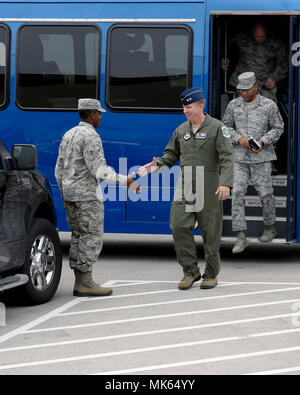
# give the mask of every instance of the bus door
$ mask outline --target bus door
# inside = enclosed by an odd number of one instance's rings
[[[299,120],[298,114],[299,104],[299,82],[300,50],[299,16],[290,16],[290,50],[289,57],[290,61],[289,80],[289,101],[288,106],[289,110],[288,133],[288,142],[289,146],[288,151],[287,174],[287,183],[288,187],[287,200],[287,225],[286,229],[287,237],[287,241],[291,241],[296,239],[297,205],[297,150],[298,142]]]
[[[286,47],[289,64],[288,76],[277,85],[277,103],[284,122],[284,132],[275,146],[278,159],[274,164],[272,177],[274,192],[276,199],[276,227],[279,239],[289,241],[296,240],[296,199],[297,183],[296,172],[298,121],[298,103],[299,69],[292,64],[292,59],[297,58],[297,64],[300,63],[300,45],[296,48],[299,57],[291,47],[300,41],[299,32],[299,16],[295,15],[265,13],[227,12],[212,11],[210,17],[210,28],[211,42],[209,62],[210,76],[209,113],[215,117],[221,120],[229,101],[239,96],[238,92],[230,83],[230,77],[238,61],[238,52],[230,47],[235,36],[242,32],[251,32],[251,28],[256,20],[264,20],[270,32],[278,33],[278,26],[280,26],[279,38],[283,41]],[[250,184],[245,197],[245,213],[248,227],[247,234],[251,238],[259,238],[263,230],[263,218],[260,200],[254,188]],[[224,214],[223,237],[230,237],[235,236],[231,227],[231,198],[224,202]],[[225,72],[221,67],[221,61],[226,58],[230,58],[230,69]]]

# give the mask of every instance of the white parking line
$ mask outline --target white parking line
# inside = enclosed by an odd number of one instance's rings
[[[35,320],[0,337],[0,344],[31,329],[40,324],[65,311],[82,302],[99,301],[99,298],[90,298],[87,297],[83,298],[78,298],[74,299],[53,311],[48,313],[41,317]],[[117,295],[109,296],[101,300],[101,302],[111,299],[123,298],[127,298],[148,295],[162,294],[174,292],[183,292],[176,289],[171,289],[167,290],[155,291],[132,293],[123,295]],[[254,284],[275,285],[275,284],[282,285],[294,285],[300,283],[250,283]],[[112,284],[120,280],[112,280]],[[223,285],[229,285],[233,283],[223,283]],[[241,285],[242,283],[238,282],[234,285]],[[289,290],[292,288],[287,288],[284,290]]]
[[[295,372],[300,371],[300,366],[296,366],[298,367],[294,367],[288,368],[278,369],[266,371],[257,372],[253,373],[248,373],[244,375],[273,375],[283,373]]]
[[[100,300],[102,303],[111,299],[124,298],[140,296],[149,295],[156,295],[175,292],[176,293],[180,293],[185,292],[180,290],[176,287],[171,289],[155,291],[150,291],[134,293],[108,296]],[[287,285],[291,286],[295,285],[300,286],[300,283],[293,283],[271,282],[248,282],[242,283],[244,282],[226,283],[219,283],[218,288],[223,287],[243,285],[268,285],[272,286],[277,285]],[[102,286],[118,287],[118,284],[114,285],[120,280],[112,280],[107,282]],[[82,298],[82,302],[99,302],[99,298],[88,297],[86,298]],[[154,281],[151,283],[178,283],[178,281]],[[120,284],[121,287],[129,286],[132,284]],[[141,282],[135,285],[140,285],[143,283]],[[297,287],[293,289],[299,289]],[[285,290],[290,289],[289,287]]]
[[[110,280],[103,284],[102,283],[103,286],[118,287],[134,285],[155,284],[163,283],[170,284],[178,284],[179,281],[163,280],[153,280],[149,281],[139,280]],[[219,283],[218,281],[218,286],[228,286],[233,285],[231,286],[246,285],[287,285],[291,286],[292,285],[296,285],[300,286],[300,282],[259,282],[243,281],[233,282],[235,281],[228,282],[224,282],[220,281]]]
[[[216,357],[203,359],[192,361],[185,361],[177,363],[164,364],[148,366],[112,371],[108,371],[94,374],[97,375],[112,375],[129,374],[154,370],[159,370],[163,369],[179,367],[196,365],[205,364],[215,362],[220,362],[238,359],[242,359],[261,356],[292,352],[300,350],[300,346],[283,348],[270,350],[266,350],[255,352],[239,354],[229,355],[230,356]]]
[[[192,302],[222,299],[237,297],[256,295],[262,294],[277,293],[291,291],[296,290],[300,290],[300,287],[295,287],[291,288],[275,289],[270,290],[258,291],[242,293],[231,294],[227,295],[221,295],[206,297],[201,297],[188,299],[184,299],[168,301],[152,303],[132,305],[111,307],[111,308],[94,309],[88,310],[75,311],[57,314],[60,316],[66,316],[86,314],[101,312],[113,311],[118,310],[123,310],[139,308],[159,306],[163,305],[174,304],[187,303]]]
[[[110,280],[105,283],[101,285],[107,287],[122,287],[140,285],[146,285],[160,283],[164,283],[164,281],[147,281],[129,280]],[[177,283],[174,281],[165,281],[165,283]]]
[[[233,306],[229,307],[212,309],[202,310],[195,310],[187,312],[175,313],[159,315],[147,316],[134,318],[124,319],[109,321],[104,321],[85,324],[70,325],[64,326],[43,328],[30,330],[26,330],[26,333],[35,333],[61,330],[72,329],[84,328],[97,326],[103,326],[117,324],[133,322],[152,320],[159,319],[163,319],[177,317],[181,317],[190,315],[201,314],[205,314],[215,312],[225,311],[229,311],[241,309],[245,309],[258,307],[275,305],[291,303],[298,302],[299,298],[297,299],[286,300],[264,303],[254,304]],[[300,312],[295,314],[300,316]]]
[[[74,306],[79,303],[80,303],[80,299],[74,299],[69,302],[58,308],[32,321],[27,324],[8,333],[0,337],[0,344],[18,335],[23,333],[32,328],[52,318],[52,317],[57,315],[63,311],[68,309]]]
[[[171,328],[160,330],[147,331],[143,332],[127,333],[116,335],[80,339],[60,342],[46,343],[42,344],[38,344],[0,349],[0,353],[9,352],[23,351],[27,350],[43,348],[47,348],[70,345],[88,343],[119,339],[124,338],[130,338],[134,337],[145,336],[169,333],[199,329],[203,328],[203,325],[197,325],[199,326],[185,327]],[[263,332],[244,336],[238,338],[234,336],[234,339],[243,339],[267,336],[271,336],[289,334],[296,333],[300,332],[300,328],[295,328],[291,329],[287,329],[278,331]],[[272,316],[265,318],[257,318],[246,320],[248,322],[260,321],[273,319],[277,319],[283,316]],[[211,339],[209,340],[204,340],[202,344],[212,343],[216,342],[220,342],[220,339]],[[235,323],[244,323],[245,321],[241,322],[231,322],[226,323],[227,325]]]
[[[178,284],[179,281],[161,280],[142,281],[120,280],[110,280],[106,282],[101,286],[110,287],[122,287],[139,285],[160,284]],[[240,285],[245,284],[241,282],[218,282],[218,286],[221,287],[227,286]],[[289,283],[288,285],[300,285],[300,283]],[[196,284],[198,283],[202,280],[199,280],[194,283]],[[282,285],[286,285],[288,284],[286,283],[281,283]]]
[[[247,282],[225,282],[220,284],[220,287],[247,285],[266,285],[271,286],[280,285],[289,287],[274,289],[266,289],[259,291],[243,292],[226,295],[202,296],[205,292],[199,292],[199,298],[194,298],[151,303],[133,304],[82,311],[69,311],[82,302],[100,301],[100,298],[76,298],[60,307],[25,325],[0,337],[0,344],[19,335],[33,334],[43,332],[125,323],[186,316],[196,314],[204,314],[242,309],[247,309],[266,306],[289,304],[300,301],[300,297],[296,299],[288,299],[269,302],[234,306],[192,311],[123,319],[118,320],[57,327],[38,328],[38,326],[52,319],[59,317],[101,312],[114,311],[194,302],[198,302],[247,296],[287,292],[299,290],[300,283]],[[129,350],[110,351],[103,353],[60,358],[31,362],[22,362],[18,359],[19,363],[15,363],[0,366],[0,370],[5,370],[77,361],[126,355],[195,346],[206,344],[215,344],[264,337],[300,333],[299,328],[277,330],[266,332],[255,333],[243,336],[233,336],[173,344],[164,344],[151,347],[137,348]],[[123,333],[116,335],[88,338],[65,341],[6,348],[0,349],[0,353],[28,350],[104,341],[115,339],[130,338],[153,335],[182,332],[196,329],[217,327],[293,317],[300,317],[300,312],[281,314],[204,324],[181,327],[177,327],[141,332]],[[96,373],[98,375],[128,374],[163,369],[225,361],[235,359],[239,359],[291,352],[300,350],[300,346],[296,346],[231,355],[181,362],[132,368]],[[150,295],[167,295],[173,292],[183,293],[175,287],[167,290],[131,293],[101,298],[101,305],[111,299],[126,298]],[[176,281],[161,281],[113,280],[106,283],[113,287],[129,287],[133,285],[146,285],[163,283],[168,284],[178,283]],[[292,367],[252,373],[247,375],[265,375],[300,371],[300,367]],[[121,365],[114,365],[114,368],[125,367]]]
[[[180,343],[159,346],[117,351],[81,356],[43,360],[32,362],[27,362],[15,364],[4,365],[0,366],[0,370],[4,370],[20,368],[37,366],[85,360],[103,358],[141,353],[165,350],[192,347],[205,344],[229,342],[243,340],[258,337],[271,336],[273,332],[268,332],[264,333],[257,333],[244,336],[238,336],[214,339]],[[235,355],[215,358],[210,358],[197,361],[199,363],[207,363],[212,361],[210,360],[223,360],[241,358],[248,356],[262,355],[270,353],[276,353],[300,350],[300,346],[298,347],[292,347],[273,350],[266,350],[266,351]],[[105,374],[118,374],[120,373],[109,372]],[[279,331],[275,331],[273,335],[278,335]],[[287,333],[291,332],[289,329]],[[298,328],[296,331],[300,331]]]
[[[134,293],[108,296],[104,297],[106,298],[101,298],[101,302],[103,302],[107,301],[111,299],[120,299],[124,298],[140,296],[153,295],[157,295],[162,294],[176,292],[178,293],[183,292],[178,289],[173,288],[171,289],[155,291],[150,291]],[[99,302],[99,298],[95,297],[89,297],[85,298],[82,299],[85,299],[81,301],[91,302],[96,301],[94,302]],[[107,286],[106,283],[102,286]]]
[[[169,289],[165,290],[153,291],[140,292],[127,294],[119,294],[121,295],[115,294],[101,299],[101,303],[102,303],[111,299],[116,299],[121,298],[119,299],[134,297],[139,296],[156,295],[175,292],[179,294],[183,292],[176,287],[176,288]],[[88,298],[83,298],[82,302],[99,302],[99,298],[91,297],[86,297]],[[110,281],[102,285],[103,286],[108,287],[106,286],[113,287],[118,287],[118,285],[113,285]],[[223,287],[230,286],[233,284],[230,283],[223,284],[219,285],[219,288]],[[122,284],[119,286],[123,287],[131,285],[132,284]],[[173,283],[170,281],[166,281],[163,283]],[[242,284],[238,283],[237,283],[233,285],[240,285]],[[283,285],[287,285],[289,284],[280,284]],[[139,284],[141,283],[137,284],[135,285],[141,285]],[[289,285],[294,285],[295,284],[291,284]],[[158,283],[160,282],[156,282],[154,283]],[[176,284],[178,283],[177,281]]]

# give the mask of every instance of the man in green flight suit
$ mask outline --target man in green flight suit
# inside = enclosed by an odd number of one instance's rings
[[[180,175],[175,193],[170,215],[170,226],[172,230],[177,259],[184,271],[184,278],[178,285],[179,290],[186,290],[192,287],[193,283],[201,279],[198,261],[196,245],[192,231],[199,227],[202,233],[206,264],[201,289],[214,288],[217,284],[217,277],[220,271],[220,261],[219,248],[222,231],[223,215],[223,200],[228,199],[233,183],[233,149],[229,131],[220,121],[203,112],[205,105],[205,100],[202,88],[192,88],[184,91],[180,97],[187,120],[176,129],[164,151],[164,155],[141,167],[137,173],[142,176],[167,166],[171,168],[179,159],[181,170]]]

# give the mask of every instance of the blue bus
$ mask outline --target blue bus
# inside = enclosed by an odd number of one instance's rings
[[[276,165],[279,174],[272,176],[277,204],[276,212],[279,240],[300,243],[300,199],[299,92],[299,27],[300,13],[298,0],[246,1],[222,0],[129,0],[60,0],[0,0],[0,123],[1,139],[9,148],[14,142],[36,144],[39,155],[39,170],[46,175],[52,186],[60,231],[68,231],[62,202],[54,175],[59,144],[64,133],[80,121],[76,109],[78,98],[89,97],[99,98],[106,109],[99,132],[102,139],[108,165],[123,174],[151,161],[153,156],[160,156],[176,127],[185,120],[178,97],[183,90],[192,86],[203,86],[207,101],[206,111],[220,120],[227,104],[235,95],[228,87],[228,75],[220,67],[222,58],[226,56],[231,38],[238,32],[248,29],[255,20],[262,19],[285,43],[289,59],[289,73],[282,85],[278,102],[285,124],[285,131],[276,147],[278,158]],[[102,185],[105,197],[105,232],[113,233],[169,234],[169,210],[177,174],[175,169],[169,176],[167,183],[162,174],[156,179],[140,179],[144,192],[138,197],[132,196],[120,186]],[[263,224],[259,199],[250,187],[246,199],[246,213],[251,237],[259,237]],[[231,237],[231,199],[224,203],[224,238]]]

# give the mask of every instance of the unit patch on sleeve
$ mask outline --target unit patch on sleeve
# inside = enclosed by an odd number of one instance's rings
[[[226,126],[222,126],[222,133],[225,138],[230,138],[231,136],[231,135],[227,127]]]

